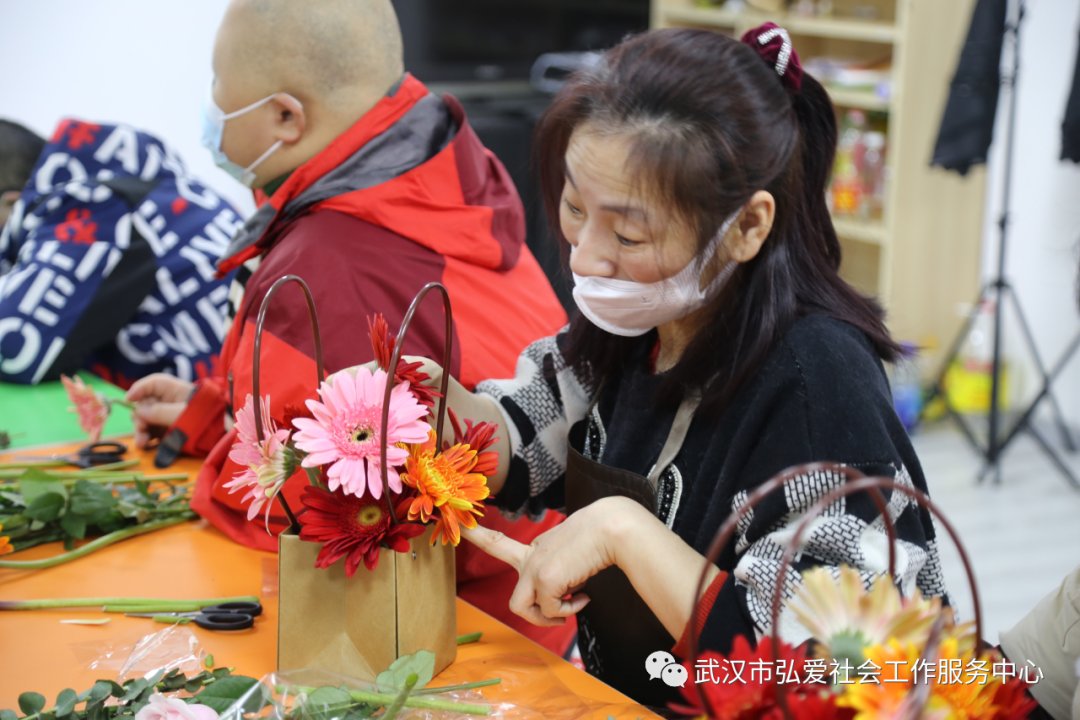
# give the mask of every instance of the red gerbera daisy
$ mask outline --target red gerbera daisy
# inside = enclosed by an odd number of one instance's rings
[[[689,677],[702,681],[685,684],[681,691],[684,698],[691,703],[690,707],[673,705],[673,710],[698,717],[705,715],[698,692],[704,692],[713,713],[709,717],[719,720],[781,719],[785,716],[776,702],[776,682],[785,683],[785,696],[791,716],[799,720],[830,720],[853,717],[851,710],[837,708],[832,694],[827,686],[773,678],[770,671],[767,676],[754,676],[753,667],[776,667],[771,637],[765,636],[754,649],[745,637],[740,635],[735,638],[731,651],[727,658],[713,651],[707,651],[701,655],[697,665],[685,664]],[[806,649],[801,647],[795,648],[781,641],[776,659],[800,678],[805,677]],[[738,678],[719,677],[697,678],[698,668],[721,668],[729,665],[745,669]]]
[[[430,376],[418,369],[423,366],[421,362],[407,362],[400,358],[393,379],[395,385],[407,382],[418,403],[430,409],[434,407],[435,400],[441,395],[434,388],[426,383]],[[389,372],[389,366],[397,338],[390,336],[388,324],[380,312],[373,317],[368,317],[369,334],[377,366],[385,371]]]
[[[464,431],[462,429],[459,420],[452,409],[447,408],[450,420],[454,431],[455,443],[467,445],[477,452],[476,461],[473,471],[488,477],[492,476],[496,471],[498,466],[498,453],[494,451],[486,451],[497,439],[494,434],[499,426],[495,423],[483,422],[475,423],[471,420],[466,419]],[[444,449],[451,444],[444,441]]]
[[[415,523],[392,523],[385,504],[366,495],[362,498],[309,485],[305,487],[301,499],[304,509],[298,517],[301,527],[300,540],[324,543],[316,559],[316,567],[325,569],[344,556],[346,577],[352,577],[362,561],[369,570],[376,569],[379,557],[380,547],[387,547],[398,552],[408,552],[410,539],[423,533],[425,528]]]

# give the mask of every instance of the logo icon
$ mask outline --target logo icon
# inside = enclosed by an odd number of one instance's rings
[[[651,680],[660,679],[670,687],[683,687],[688,679],[688,672],[684,667],[676,663],[674,658],[670,653],[663,651],[652,652],[646,659],[645,666]]]

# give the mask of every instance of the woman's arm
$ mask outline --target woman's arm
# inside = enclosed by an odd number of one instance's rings
[[[497,494],[504,485],[509,467],[511,450],[508,430],[505,426],[504,418],[497,405],[491,398],[471,392],[451,376],[448,382],[446,401],[449,409],[462,421],[469,420],[475,423],[486,422],[499,426],[492,449],[498,453],[498,468],[494,475],[489,477],[487,483],[493,495]],[[443,372],[442,367],[435,361],[419,356],[405,356],[405,361],[422,363],[421,370],[429,376],[428,384],[436,388],[440,388]],[[441,409],[441,400],[436,403],[435,417]]]
[[[539,536],[528,546],[481,527],[463,531],[464,536],[486,552],[514,566],[519,571],[519,582],[510,600],[511,610],[537,625],[560,624],[587,605],[588,599],[582,590],[586,580],[609,566],[617,566],[625,573],[635,589],[673,637],[679,638],[690,619],[695,590],[706,560],[644,507],[629,498],[614,496],[602,499],[572,514],[561,524]],[[707,587],[721,571],[710,565],[703,588]]]

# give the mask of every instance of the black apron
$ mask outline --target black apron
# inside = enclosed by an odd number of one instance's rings
[[[616,567],[609,567],[588,580],[584,590],[591,602],[577,615],[579,650],[586,668],[591,674],[643,704],[661,708],[680,697],[678,689],[669,687],[660,679],[650,679],[645,663],[647,657],[655,651],[671,651],[675,640],[636,592],[625,574]],[[637,501],[655,515],[657,511],[657,480],[681,449],[699,400],[691,397],[680,405],[665,444],[648,476],[602,464],[584,457],[572,440],[569,446],[566,471],[566,510],[572,513],[604,497],[625,496]]]

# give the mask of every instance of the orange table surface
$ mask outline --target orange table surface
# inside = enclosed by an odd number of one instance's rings
[[[259,595],[265,611],[250,631],[215,632],[188,625],[203,650],[213,655],[216,666],[230,666],[238,673],[258,677],[275,670],[277,619],[277,556],[236,544],[203,521],[194,521],[121,542],[83,558],[52,568],[32,571],[0,569],[0,600],[121,596],[184,598]],[[458,634],[483,632],[480,642],[459,647],[456,661],[433,681],[433,686],[500,677],[503,683],[480,690],[487,700],[498,705],[500,718],[654,717],[648,710],[474,607],[458,599]],[[138,639],[167,627],[150,620],[81,609],[49,610],[0,612],[0,708],[17,708],[18,693],[35,689],[51,700],[66,686],[82,692],[97,678],[113,677]],[[63,549],[56,543],[18,553],[4,559],[29,559],[53,555]],[[185,458],[166,472],[190,472],[193,481],[199,462]],[[63,624],[62,619],[97,619],[107,617],[111,622],[98,626]],[[148,473],[157,472],[145,456],[141,468]],[[51,449],[55,452],[77,447],[72,445]]]

